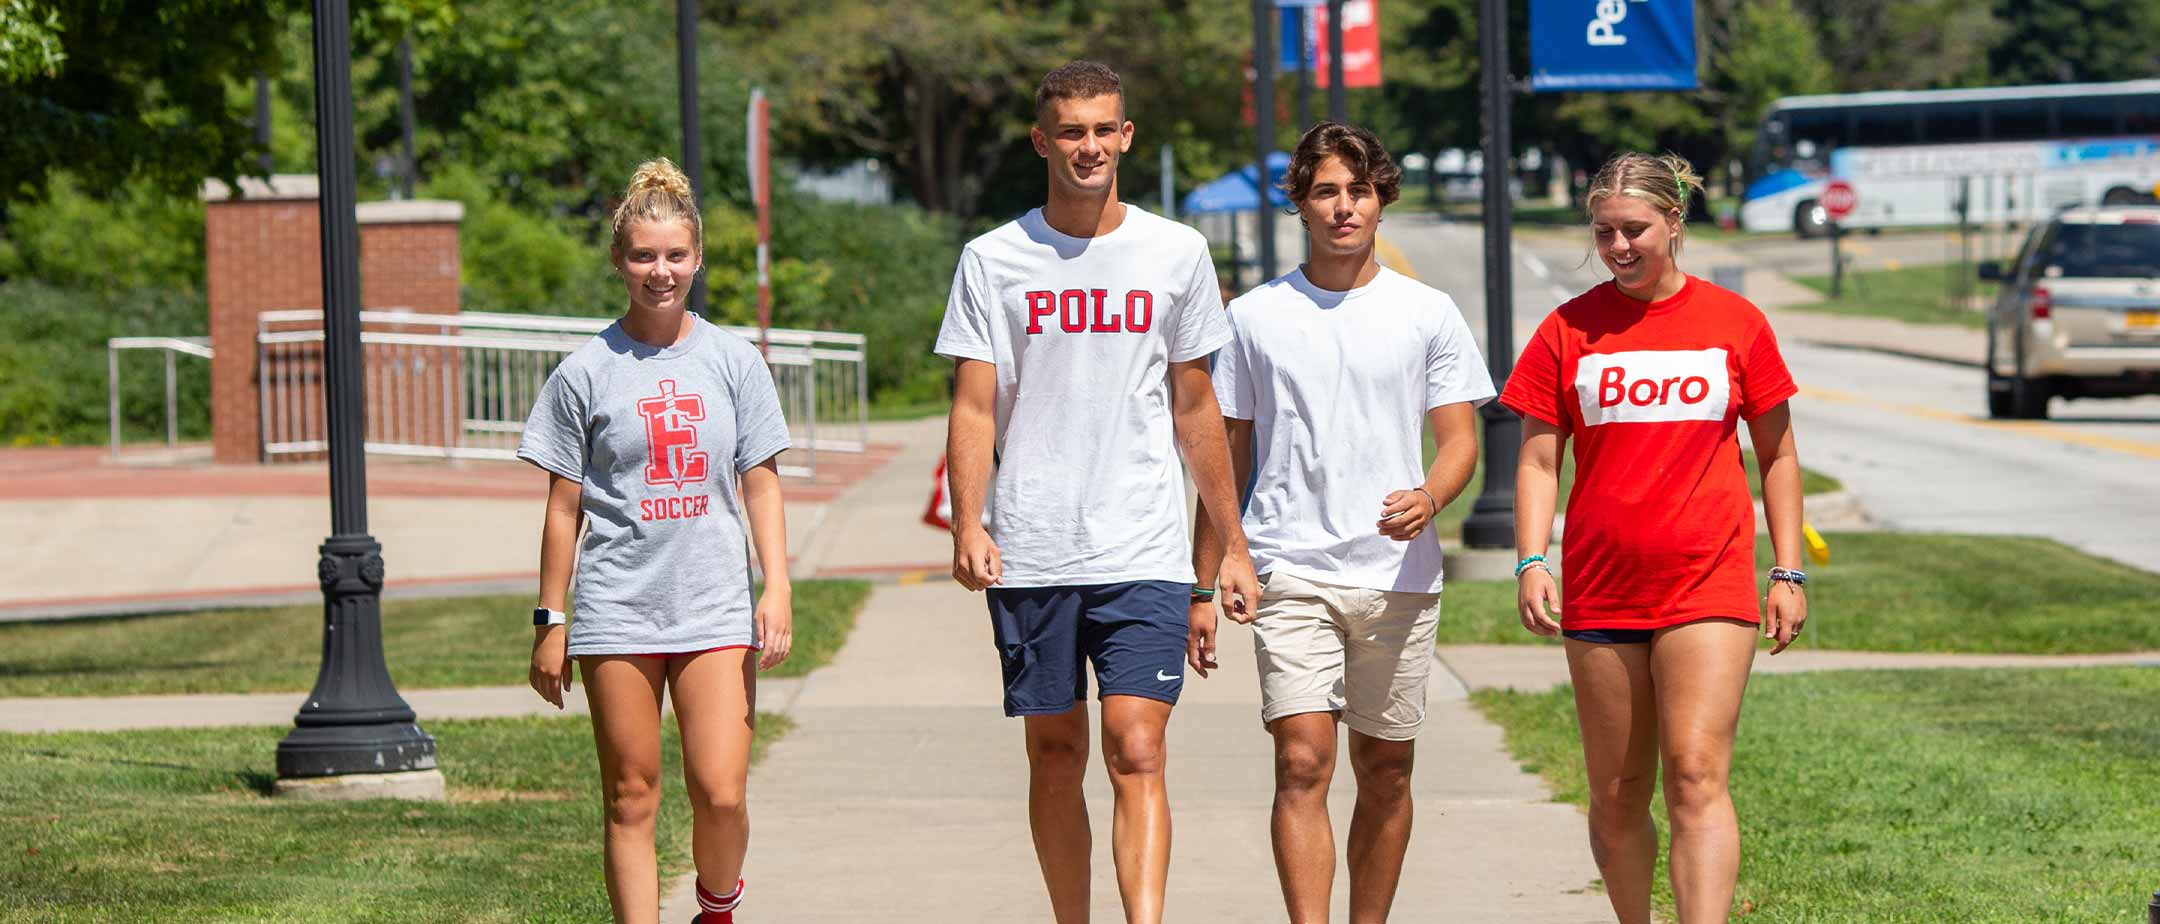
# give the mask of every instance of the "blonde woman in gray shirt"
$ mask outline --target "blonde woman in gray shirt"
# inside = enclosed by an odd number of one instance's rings
[[[530,684],[559,709],[572,679],[571,658],[583,675],[601,762],[606,884],[617,924],[656,923],[660,898],[653,836],[660,795],[662,691],[674,702],[694,816],[693,843],[701,911],[694,924],[729,924],[744,892],[741,874],[748,843],[745,789],[755,715],[756,673],[787,658],[792,620],[783,510],[775,457],[790,445],[773,383],[756,347],[684,310],[702,255],[702,228],[687,179],[671,162],[661,159],[642,164],[614,215],[611,259],[626,287],[628,307],[617,322],[565,358],[550,375],[526,425],[517,456],[549,472]],[[745,513],[766,583],[754,606],[740,523]],[[577,618],[566,626],[564,610],[575,565]]]

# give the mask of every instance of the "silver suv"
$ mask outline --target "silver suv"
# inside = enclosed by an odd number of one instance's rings
[[[1991,417],[2046,418],[2050,398],[2117,397],[2160,393],[2160,206],[2107,206],[2067,210],[2034,228],[2011,263],[1988,262],[1979,265],[1979,277],[2003,283],[1989,317],[1987,351],[1987,405]]]

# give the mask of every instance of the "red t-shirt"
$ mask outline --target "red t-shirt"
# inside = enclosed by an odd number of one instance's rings
[[[1754,571],[1755,518],[1736,436],[1737,422],[1771,410],[1797,392],[1762,311],[1736,294],[1690,275],[1678,294],[1649,304],[1625,296],[1609,281],[1556,308],[1525,347],[1499,400],[1519,414],[1554,424],[1573,445],[1575,474],[1563,532],[1563,629],[1657,628],[1715,616],[1761,621]]]

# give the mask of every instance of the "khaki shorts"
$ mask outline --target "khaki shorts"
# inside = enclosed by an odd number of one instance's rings
[[[1316,712],[1335,712],[1348,727],[1371,738],[1405,741],[1416,737],[1426,714],[1426,688],[1435,655],[1433,645],[1440,613],[1440,594],[1384,591],[1331,584],[1280,572],[1263,576],[1263,593],[1252,627],[1262,691],[1262,721],[1267,724],[1286,716]]]

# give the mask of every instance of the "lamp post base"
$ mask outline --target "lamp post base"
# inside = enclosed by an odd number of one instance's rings
[[[439,769],[388,773],[357,773],[334,776],[279,779],[273,783],[272,796],[281,799],[310,802],[382,799],[439,802],[446,799],[445,779]]]

